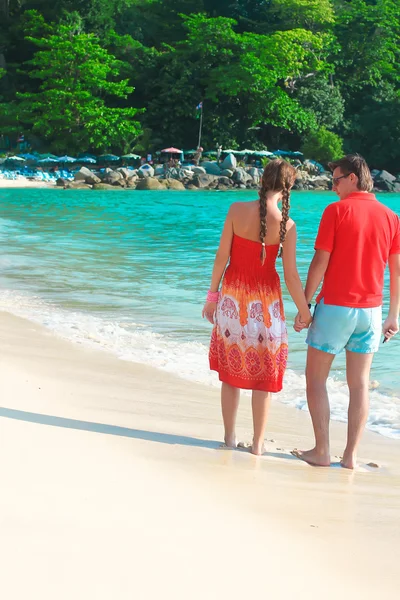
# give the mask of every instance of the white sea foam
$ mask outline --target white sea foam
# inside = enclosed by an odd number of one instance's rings
[[[190,381],[217,386],[218,378],[214,372],[210,372],[208,365],[208,349],[204,344],[193,342],[180,343],[150,331],[142,324],[131,321],[116,321],[82,312],[63,309],[38,297],[3,289],[0,293],[0,309],[43,325],[64,339],[98,348],[110,352],[124,360],[140,363],[158,368]],[[368,428],[388,437],[400,439],[400,398],[373,391],[370,395],[371,405]],[[287,370],[283,392],[279,394],[279,400],[302,410],[307,410],[304,375]],[[334,420],[346,422],[347,418],[348,396],[347,385],[342,381],[329,379],[328,386],[331,403],[331,415]]]

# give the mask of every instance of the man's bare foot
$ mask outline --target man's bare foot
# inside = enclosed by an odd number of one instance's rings
[[[345,451],[343,455],[343,457],[340,463],[343,468],[351,469],[355,469],[357,466],[357,458],[355,453],[348,453]]]
[[[329,452],[325,452],[321,453],[314,448],[308,451],[303,451],[295,449],[296,450],[291,451],[291,454],[313,466],[329,467],[331,462]]]

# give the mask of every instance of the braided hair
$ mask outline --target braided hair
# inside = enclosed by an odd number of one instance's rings
[[[267,164],[264,170],[259,196],[260,224],[260,240],[262,245],[261,256],[261,264],[264,265],[266,257],[265,238],[267,230],[266,222],[267,212],[267,207],[266,200],[268,191],[282,191],[282,220],[280,224],[280,233],[279,231],[280,246],[279,257],[282,257],[283,246],[286,236],[286,228],[289,217],[290,203],[290,192],[296,177],[296,169],[287,162],[281,159],[276,159]]]
[[[263,178],[259,194],[260,210],[260,240],[262,245],[261,256],[261,263],[263,266],[266,258],[266,252],[264,239],[266,234],[266,222],[267,208],[266,203],[267,189],[264,182],[264,178]]]
[[[281,257],[283,252],[283,244],[285,240],[286,236],[286,231],[287,223],[289,218],[290,202],[290,188],[285,187],[282,192],[282,219],[280,225],[280,230],[279,234],[280,240],[280,244],[279,257]]]

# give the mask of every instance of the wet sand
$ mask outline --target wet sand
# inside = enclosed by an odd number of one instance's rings
[[[133,598],[215,599],[273,595],[277,600],[328,598],[397,598],[399,581],[397,551],[400,540],[400,443],[366,431],[360,454],[362,468],[355,473],[342,469],[337,465],[327,469],[311,467],[289,455],[292,447],[308,448],[312,439],[308,414],[273,401],[267,436],[267,453],[259,459],[244,451],[217,450],[222,437],[218,390],[186,382],[155,369],[119,360],[105,353],[60,340],[38,325],[0,312],[1,352],[0,356],[1,388],[0,427],[1,468],[0,523],[1,596],[8,599]],[[249,398],[243,398],[239,413],[239,438],[249,442],[251,435],[251,416]],[[338,456],[344,445],[346,429],[342,423],[332,423],[333,454]],[[371,461],[380,464],[379,468],[365,466]]]

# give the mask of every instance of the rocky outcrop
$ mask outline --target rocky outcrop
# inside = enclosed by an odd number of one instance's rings
[[[114,190],[121,189],[119,185],[119,187],[117,186],[105,183],[103,183],[93,184],[92,189],[95,190],[99,191]]]
[[[217,162],[211,161],[205,161],[201,163],[201,167],[205,170],[206,174],[211,175],[220,175],[221,170]]]
[[[139,190],[161,190],[166,188],[161,184],[159,180],[155,178],[146,176],[145,178],[139,179],[136,185],[136,189]]]
[[[397,180],[395,176],[384,170],[380,171],[374,170],[372,174],[374,181],[374,186],[376,191],[380,191],[395,192],[400,193],[400,181]]]
[[[230,169],[235,170],[237,166],[237,161],[236,157],[232,154],[228,154],[221,164],[221,168],[222,170],[226,169]]]
[[[184,185],[181,181],[174,179],[167,179],[163,181],[165,181],[167,189],[176,190],[184,190],[186,189]]]
[[[90,185],[101,182],[101,179],[94,173],[89,169],[86,167],[82,167],[79,171],[75,173],[74,178],[75,182],[82,182]]]

